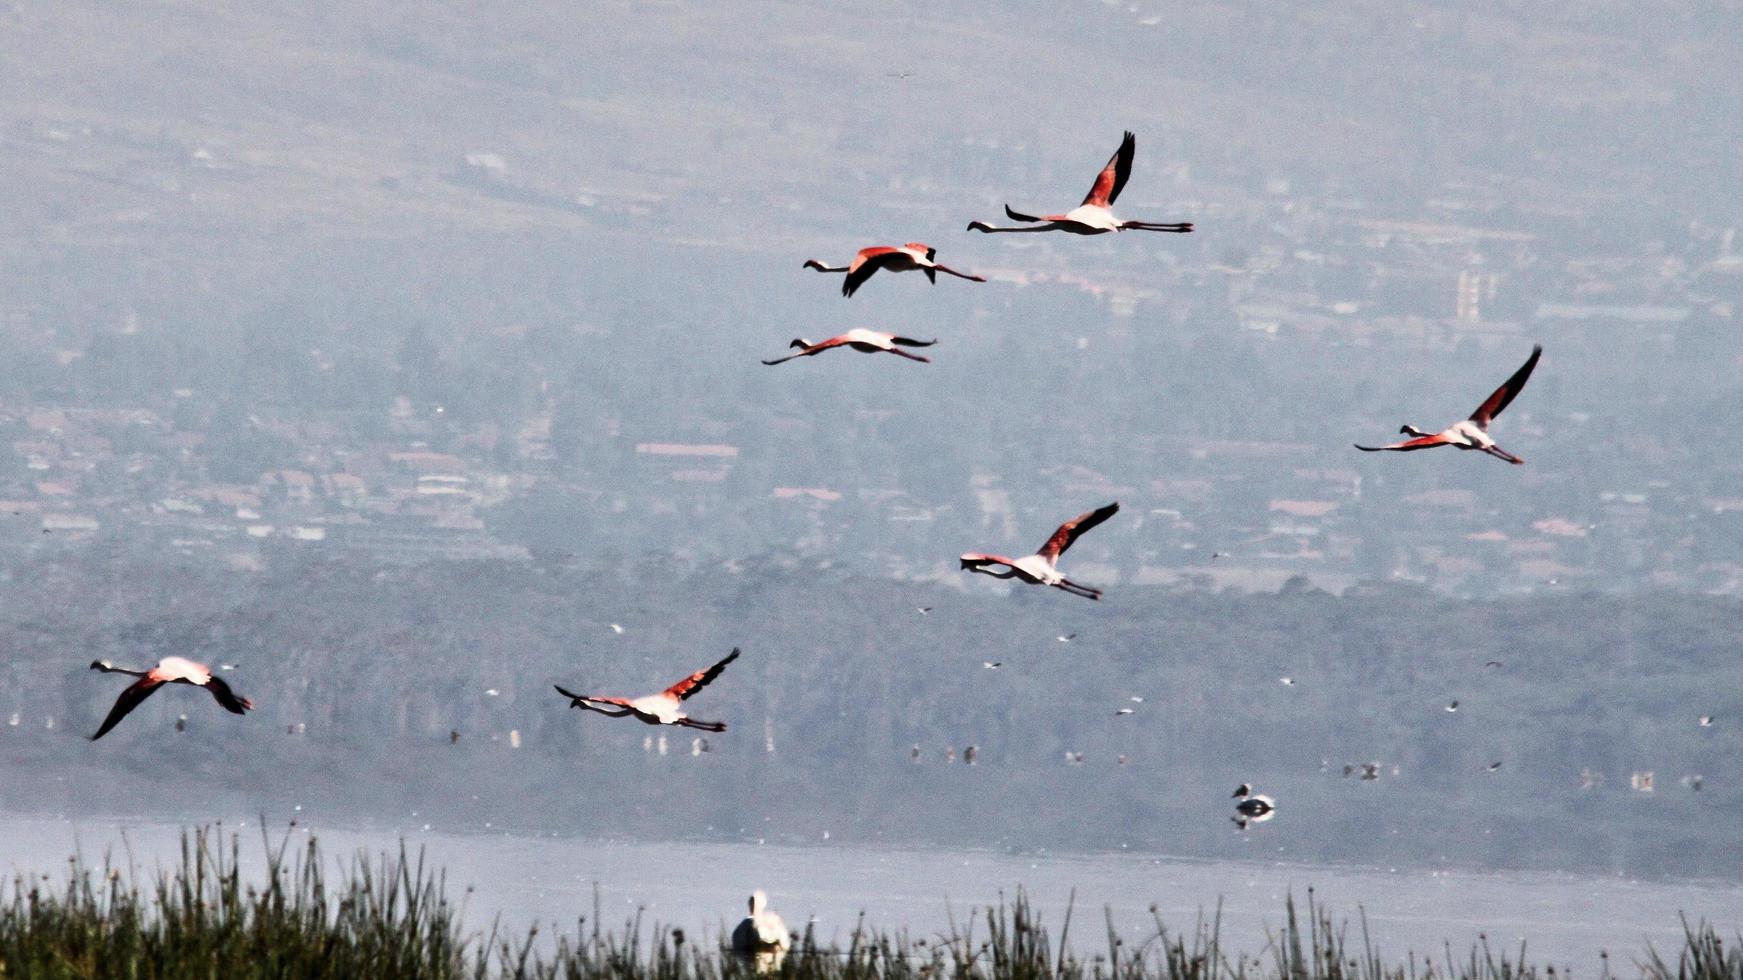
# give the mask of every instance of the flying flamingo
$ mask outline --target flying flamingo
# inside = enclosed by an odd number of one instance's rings
[[[707,669],[695,672],[662,692],[633,699],[605,696],[589,696],[576,694],[558,685],[554,685],[557,691],[572,701],[571,707],[595,711],[614,717],[633,716],[644,723],[651,725],[674,725],[714,732],[725,732],[727,725],[721,722],[705,722],[692,719],[679,710],[681,702],[693,696],[710,683],[741,653],[736,646],[726,657]]]
[[[801,349],[799,353],[772,360],[763,360],[765,365],[776,365],[800,357],[811,356],[835,347],[848,346],[858,351],[873,353],[881,351],[894,354],[913,360],[929,363],[929,358],[909,353],[899,346],[924,347],[934,345],[937,340],[925,341],[915,340],[890,333],[856,328],[844,334],[813,344],[802,338],[795,338],[788,346]]]
[[[1081,235],[1092,235],[1130,230],[1188,233],[1194,229],[1192,223],[1161,223],[1116,219],[1110,209],[1127,182],[1135,152],[1135,136],[1127,130],[1120,147],[1098,175],[1092,188],[1078,207],[1067,213],[1037,217],[1016,212],[1006,205],[1005,212],[1014,221],[1032,223],[1033,227],[995,227],[980,221],[970,222],[968,229],[989,233],[1010,232],[1040,232],[1058,230]]]
[[[91,740],[100,739],[149,696],[165,683],[179,683],[205,687],[221,707],[239,715],[254,707],[250,699],[237,697],[223,679],[214,675],[207,666],[186,658],[171,656],[161,659],[153,669],[143,671],[117,667],[108,661],[93,661],[89,667],[95,671],[122,673],[141,678],[123,691]]]
[[[1381,447],[1354,446],[1363,452],[1396,451],[1404,452],[1449,445],[1462,450],[1478,450],[1514,464],[1523,464],[1523,460],[1499,448],[1487,432],[1488,426],[1510,403],[1525,385],[1541,355],[1542,345],[1535,345],[1530,356],[1520,369],[1488,397],[1467,420],[1461,421],[1438,433],[1430,434],[1409,425],[1401,426],[1400,433],[1414,437],[1406,441]]]
[[[880,268],[896,272],[922,270],[931,282],[936,283],[936,273],[941,271],[953,276],[977,282],[986,282],[984,277],[962,273],[934,261],[936,249],[923,243],[910,242],[900,247],[888,246],[875,246],[861,249],[849,265],[840,267],[825,266],[818,260],[812,259],[805,262],[804,267],[827,273],[846,272],[842,294],[849,297]]]
[[[1099,600],[1103,594],[1101,590],[1081,585],[1066,578],[1056,568],[1057,559],[1083,534],[1116,514],[1120,506],[1116,502],[1078,516],[1061,525],[1036,554],[1016,559],[993,554],[969,553],[960,556],[960,568],[1002,579],[1019,578],[1026,583],[1052,586],[1077,595]],[[1002,565],[1010,570],[1002,573],[985,570],[987,565]]]

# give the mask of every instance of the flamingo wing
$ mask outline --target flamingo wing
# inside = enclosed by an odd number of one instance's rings
[[[1542,345],[1534,345],[1533,351],[1525,363],[1503,384],[1492,393],[1470,416],[1470,420],[1485,429],[1510,403],[1524,386],[1535,368],[1542,351]]]
[[[1135,151],[1135,137],[1132,132],[1126,131],[1121,145],[1100,173],[1090,191],[1081,204],[1108,207],[1117,199],[1128,179]]]
[[[1119,503],[1115,502],[1083,514],[1061,525],[1040,549],[1038,554],[1052,562],[1070,548],[1077,538],[1114,515],[1119,509]]]
[[[1398,451],[1405,452],[1423,449],[1448,444],[1449,440],[1442,435],[1437,434],[1415,438],[1403,442],[1377,447],[1370,447],[1357,444],[1355,448],[1365,452],[1388,451]]]
[[[740,649],[735,646],[727,656],[709,668],[692,674],[668,688],[664,693],[680,700],[685,700],[697,693],[718,677],[728,664],[735,660],[740,654]]]
[[[213,674],[204,686],[209,690],[219,705],[228,711],[238,714],[243,714],[254,707],[250,699],[238,697],[223,679]]]
[[[1010,219],[1019,222],[1036,223],[1047,219],[1016,212],[1007,204],[1005,207],[1005,212]]]
[[[931,346],[937,343],[936,339],[924,341],[893,335],[889,338],[891,343],[899,345],[915,347],[922,347]]]
[[[100,739],[164,683],[147,677],[142,677],[123,691],[95,734],[90,737],[92,741]]]
[[[842,291],[843,295],[849,297],[877,271],[896,259],[902,250],[888,246],[875,246],[860,250],[851,264],[843,283]]]

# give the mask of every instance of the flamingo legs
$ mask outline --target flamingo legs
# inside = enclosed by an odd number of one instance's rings
[[[1054,586],[1071,594],[1099,601],[1103,594],[1102,590],[1084,586],[1067,579],[1063,579]]]
[[[985,277],[963,273],[940,264],[935,264],[924,269],[930,282],[936,283],[936,272],[943,272],[956,277],[975,282],[986,282]]]
[[[724,722],[707,722],[686,718],[676,720],[675,725],[717,733],[726,731],[727,727]]]
[[[1158,223],[1130,220],[1120,222],[1120,230],[1138,230],[1181,233],[1190,233],[1193,229],[1193,224],[1189,222],[1179,223]]]

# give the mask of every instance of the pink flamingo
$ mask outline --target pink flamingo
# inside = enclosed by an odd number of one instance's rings
[[[741,652],[736,646],[727,656],[709,668],[694,673],[661,692],[632,699],[607,696],[589,696],[576,694],[558,685],[554,685],[557,691],[572,701],[571,707],[595,711],[614,717],[633,716],[648,725],[672,725],[694,728],[712,732],[725,732],[727,725],[721,722],[705,722],[691,719],[680,710],[680,703],[693,696],[714,680]]]
[[[1116,502],[1083,514],[1061,525],[1036,554],[1016,559],[993,554],[967,553],[960,556],[960,568],[1002,579],[1018,578],[1027,583],[1052,586],[1074,594],[1098,600],[1102,597],[1102,591],[1072,582],[1056,569],[1057,560],[1080,536],[1117,513],[1119,506]],[[1001,565],[1010,570],[1001,573],[985,570],[988,565]]]
[[[144,671],[115,667],[108,661],[93,661],[89,669],[105,672],[123,673],[140,679],[123,691],[91,740],[100,739],[149,696],[165,683],[179,683],[203,687],[210,691],[219,705],[229,711],[241,715],[255,706],[249,699],[237,697],[222,679],[214,675],[206,665],[182,657],[172,656],[161,659],[154,668]]]
[[[849,265],[840,267],[825,266],[818,260],[812,259],[805,262],[804,267],[827,273],[846,272],[846,276],[842,289],[843,296],[851,297],[862,284],[880,269],[896,272],[919,270],[924,272],[931,283],[936,283],[936,273],[941,271],[953,276],[977,282],[986,282],[984,277],[962,273],[934,261],[936,249],[923,243],[910,242],[900,247],[888,246],[875,246],[861,249]]]
[[[1081,235],[1093,235],[1130,230],[1188,233],[1194,229],[1192,223],[1161,223],[1121,220],[1114,217],[1111,207],[1127,183],[1135,151],[1135,136],[1127,130],[1120,147],[1098,175],[1094,184],[1080,206],[1067,213],[1038,217],[1015,212],[1006,204],[1005,211],[1009,219],[1033,224],[1033,227],[995,227],[980,221],[972,221],[967,228],[987,233],[1063,231]]]
[[[1446,445],[1450,445],[1460,449],[1481,451],[1514,464],[1522,464],[1524,460],[1499,448],[1487,432],[1489,424],[1505,409],[1524,386],[1538,362],[1543,347],[1536,344],[1530,356],[1520,369],[1488,397],[1467,420],[1461,421],[1438,433],[1430,434],[1409,425],[1402,426],[1399,432],[1414,437],[1406,441],[1380,447],[1354,446],[1365,452],[1388,451],[1406,452]]]
[[[899,336],[891,333],[856,328],[838,336],[813,344],[802,338],[795,338],[788,346],[801,349],[799,353],[772,360],[763,360],[764,365],[777,365],[799,357],[811,356],[832,348],[846,346],[862,352],[888,352],[916,361],[929,363],[929,358],[909,353],[898,346],[923,347],[934,345],[937,340],[921,341]]]

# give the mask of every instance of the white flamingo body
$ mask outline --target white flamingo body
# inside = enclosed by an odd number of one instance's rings
[[[202,687],[208,690],[221,707],[235,714],[242,714],[254,707],[252,701],[235,695],[224,680],[215,676],[207,666],[184,657],[172,656],[161,659],[155,667],[144,671],[116,667],[107,661],[93,661],[89,669],[105,672],[123,673],[140,679],[123,691],[91,740],[101,738],[142,702],[164,684],[176,683]]]
[[[1016,212],[1007,205],[1004,210],[1011,220],[1027,223],[1028,227],[996,227],[980,221],[971,222],[967,229],[990,233],[1025,233],[1059,231],[1086,236],[1131,230],[1189,233],[1194,229],[1190,222],[1166,223],[1117,219],[1111,209],[1129,177],[1135,152],[1135,135],[1127,131],[1121,145],[1103,168],[1089,192],[1079,206],[1063,214],[1036,216]]]
[[[734,951],[742,955],[751,955],[759,953],[784,953],[790,948],[792,937],[780,916],[767,908],[767,894],[758,888],[751,896],[749,902],[749,915],[740,922],[733,932],[732,943]]]
[[[580,695],[554,684],[559,693],[571,699],[571,707],[599,712],[611,717],[634,717],[645,724],[682,726],[715,732],[724,732],[727,726],[721,722],[706,722],[692,719],[681,709],[681,703],[708,685],[741,653],[736,646],[725,658],[708,668],[694,673],[661,692],[631,699],[611,696]]]
[[[1078,516],[1061,525],[1037,553],[1019,558],[983,553],[965,553],[959,557],[961,569],[1003,579],[1016,578],[1027,583],[1055,587],[1072,594],[1099,600],[1103,594],[1101,590],[1075,583],[1062,574],[1057,568],[1057,560],[1081,535],[1116,514],[1120,506],[1116,502]],[[1002,566],[1008,570],[1002,572],[989,570],[993,566]]]

